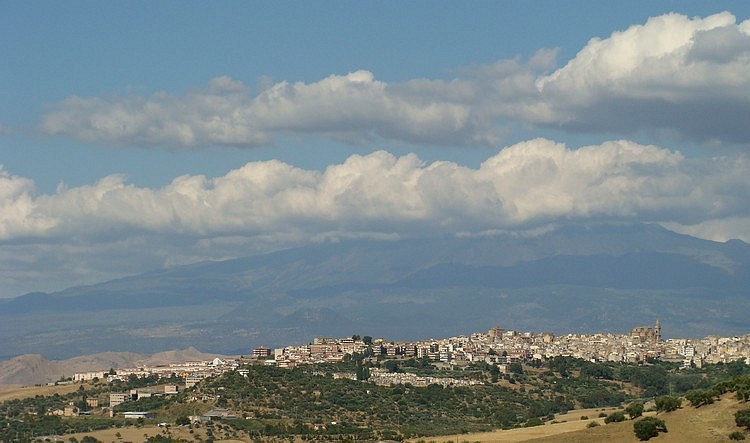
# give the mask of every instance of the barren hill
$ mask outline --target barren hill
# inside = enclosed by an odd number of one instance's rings
[[[0,386],[14,386],[42,384],[59,380],[66,377],[71,377],[75,372],[104,371],[110,368],[139,366],[144,365],[156,365],[193,360],[205,360],[212,359],[218,355],[203,353],[192,347],[182,350],[173,350],[150,355],[122,352],[108,352],[79,356],[64,360],[50,360],[39,354],[26,354],[4,361],[0,361]]]

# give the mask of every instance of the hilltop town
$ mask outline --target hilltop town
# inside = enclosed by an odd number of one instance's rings
[[[162,434],[174,431],[190,440],[219,436],[249,440],[282,436],[351,438],[355,440],[394,439],[537,426],[570,409],[621,408],[628,402],[642,404],[682,394],[688,399],[719,383],[744,383],[750,371],[750,335],[734,337],[709,336],[701,339],[663,338],[659,321],[653,326],[638,326],[626,334],[563,334],[523,332],[493,327],[487,331],[438,339],[399,341],[355,335],[342,338],[317,337],[308,343],[274,348],[258,346],[246,355],[210,357],[206,354],[191,354],[199,359],[77,373],[51,387],[39,386],[30,389],[59,389],[53,397],[29,396],[19,401],[0,402],[0,412],[10,420],[0,427],[0,440],[17,435],[43,435],[60,442],[63,435],[103,430],[106,441],[131,428]],[[593,419],[602,420],[601,409]]]
[[[634,328],[627,334],[615,334],[609,333],[556,335],[550,332],[533,333],[510,330],[494,327],[487,331],[445,338],[413,341],[395,341],[356,335],[344,338],[315,337],[312,342],[272,349],[263,346],[253,349],[249,355],[133,368],[114,368],[107,370],[74,373],[73,382],[99,379],[126,380],[130,377],[163,376],[175,375],[183,379],[186,388],[192,387],[205,378],[234,370],[244,371],[239,366],[249,363],[289,368],[303,365],[341,362],[355,354],[370,359],[420,359],[439,366],[457,368],[478,362],[485,362],[498,367],[501,373],[507,373],[510,365],[560,356],[578,358],[594,362],[644,362],[655,359],[680,363],[681,367],[701,367],[705,364],[730,362],[740,360],[750,365],[750,334],[732,337],[709,336],[700,339],[680,338],[663,339],[661,326],[658,319],[653,327],[643,326]],[[414,385],[426,385],[432,383],[470,383],[465,380],[450,380],[420,379],[412,374],[404,373],[393,374],[379,368],[371,370],[370,381],[380,384],[410,383]],[[118,393],[110,401],[111,407],[132,397]],[[166,394],[177,392],[175,387],[168,386]],[[345,377],[354,377],[354,374],[338,374]]]

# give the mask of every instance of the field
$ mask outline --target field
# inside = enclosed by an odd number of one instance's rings
[[[48,385],[36,386],[27,386],[21,387],[0,385],[0,402],[8,400],[19,399],[33,397],[37,395],[48,396],[57,393],[62,395],[68,393],[73,392],[79,388],[81,384],[71,384],[69,385],[47,386]]]
[[[516,442],[551,443],[597,443],[605,441],[609,443],[630,443],[639,441],[635,436],[633,430],[633,421],[628,421],[603,425],[603,419],[594,419],[602,425],[594,428],[585,428],[591,420],[580,420],[580,416],[597,417],[599,410],[587,411],[575,411],[556,417],[557,423],[534,427],[492,432],[449,436],[428,439],[440,443],[449,441],[458,442],[505,443]],[[657,416],[664,421],[669,433],[662,433],[652,441],[660,443],[706,443],[720,441],[729,441],[728,434],[739,429],[734,422],[734,414],[737,410],[746,408],[750,405],[738,403],[733,394],[727,394],[719,401],[711,405],[696,408],[685,406],[678,410],[670,413],[661,413]],[[606,412],[612,412],[610,407]]]

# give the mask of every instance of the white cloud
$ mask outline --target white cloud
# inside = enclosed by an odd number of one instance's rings
[[[596,221],[643,221],[660,223],[674,229],[712,239],[739,238],[750,241],[750,162],[745,157],[685,159],[680,153],[626,141],[614,141],[573,149],[546,139],[535,139],[504,148],[474,169],[449,162],[425,163],[412,154],[398,157],[383,151],[353,156],[320,172],[300,169],[278,161],[251,162],[220,177],[180,176],[161,189],[142,188],[127,183],[123,176],[108,176],[93,184],[71,188],[61,186],[55,194],[36,196],[32,181],[1,171],[0,179],[0,280],[9,288],[22,288],[36,279],[59,279],[71,284],[173,264],[238,256],[326,238],[361,237],[400,237],[432,235],[473,235],[495,231],[529,232],[553,224]]]
[[[38,214],[38,202],[33,199],[34,189],[33,182],[28,179],[12,175],[3,169],[0,164],[0,240],[12,239],[29,235],[38,235],[43,234],[55,225],[54,221]]]
[[[715,141],[741,144],[750,142],[750,125],[745,124],[750,106],[750,20],[738,24],[732,14],[725,12],[703,18],[691,18],[674,13],[656,17],[602,39],[594,38],[560,69],[549,72],[555,64],[556,52],[542,49],[528,61],[503,60],[491,65],[467,67],[453,80],[415,79],[401,83],[384,83],[365,70],[327,77],[312,83],[284,81],[267,85],[256,95],[251,95],[242,83],[225,76],[213,79],[206,88],[192,90],[180,96],[161,92],[148,96],[112,96],[105,99],[72,97],[57,104],[43,119],[39,129],[48,134],[63,135],[102,145],[150,145],[199,148],[209,145],[231,145],[249,147],[268,145],[280,134],[319,136],[352,143],[381,139],[432,145],[497,145],[517,123],[546,126],[576,132],[631,134],[646,131],[702,142]]]
[[[259,146],[271,143],[273,136],[280,133],[318,135],[353,142],[379,137],[421,143],[492,143],[475,130],[468,98],[472,91],[458,83],[418,80],[394,87],[375,80],[369,71],[357,71],[342,76],[334,75],[311,84],[282,82],[272,85],[251,99],[242,84],[226,77],[212,79],[207,89],[190,91],[183,98],[160,92],[147,98],[135,96],[122,97],[114,96],[108,99],[72,97],[58,104],[55,111],[45,116],[39,129],[48,134],[70,136],[90,143],[111,144],[158,145],[192,147],[215,145]]]
[[[0,177],[0,203],[3,207],[0,230],[6,240],[34,235],[43,238],[119,236],[153,234],[194,236],[263,235],[305,231],[307,236],[328,232],[399,232],[407,234],[414,229],[444,233],[467,232],[490,229],[521,229],[558,220],[621,219],[689,224],[721,218],[750,216],[750,163],[744,158],[687,159],[676,152],[626,141],[617,141],[573,149],[546,139],[535,139],[502,149],[475,169],[448,162],[425,163],[412,154],[398,158],[382,150],[365,156],[355,155],[320,172],[300,169],[275,160],[247,164],[220,177],[180,176],[161,189],[140,188],[127,183],[122,175],[107,176],[95,184],[68,189],[61,187],[55,194],[35,196],[32,181],[4,173]]]
[[[750,111],[750,78],[746,74],[750,68],[750,20],[737,24],[734,16],[726,12],[703,18],[690,18],[675,13],[653,18],[643,25],[633,26],[622,32],[616,32],[606,39],[593,39],[570,61],[562,68],[536,81],[548,110],[537,120],[574,131],[635,133],[644,130],[665,133],[699,141],[720,140],[733,143],[750,143],[750,132],[745,117]]]

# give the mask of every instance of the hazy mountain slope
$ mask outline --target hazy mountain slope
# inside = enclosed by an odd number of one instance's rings
[[[203,353],[193,348],[188,349],[167,351],[151,355],[147,355],[125,352],[110,352],[79,356],[64,360],[50,360],[38,354],[26,354],[0,362],[0,385],[30,385],[47,383],[56,381],[66,377],[72,377],[75,372],[103,371],[112,368],[120,368],[135,367],[141,365],[158,365],[184,361],[207,360],[213,359],[216,355]]]
[[[750,322],[743,313],[750,309],[750,246],[740,241],[717,243],[677,234],[653,225],[604,225],[592,227],[566,227],[534,237],[504,235],[478,238],[436,238],[393,241],[356,240],[314,245],[256,256],[167,269],[52,294],[29,294],[0,304],[0,339],[4,344],[0,357],[35,352],[56,358],[109,350],[147,352],[194,346],[217,353],[246,353],[256,345],[272,346],[309,340],[316,335],[349,335],[353,333],[401,338],[450,335],[485,329],[497,324],[515,329],[590,332],[600,330],[624,332],[634,326],[660,319],[668,335],[738,334],[750,331]]]

